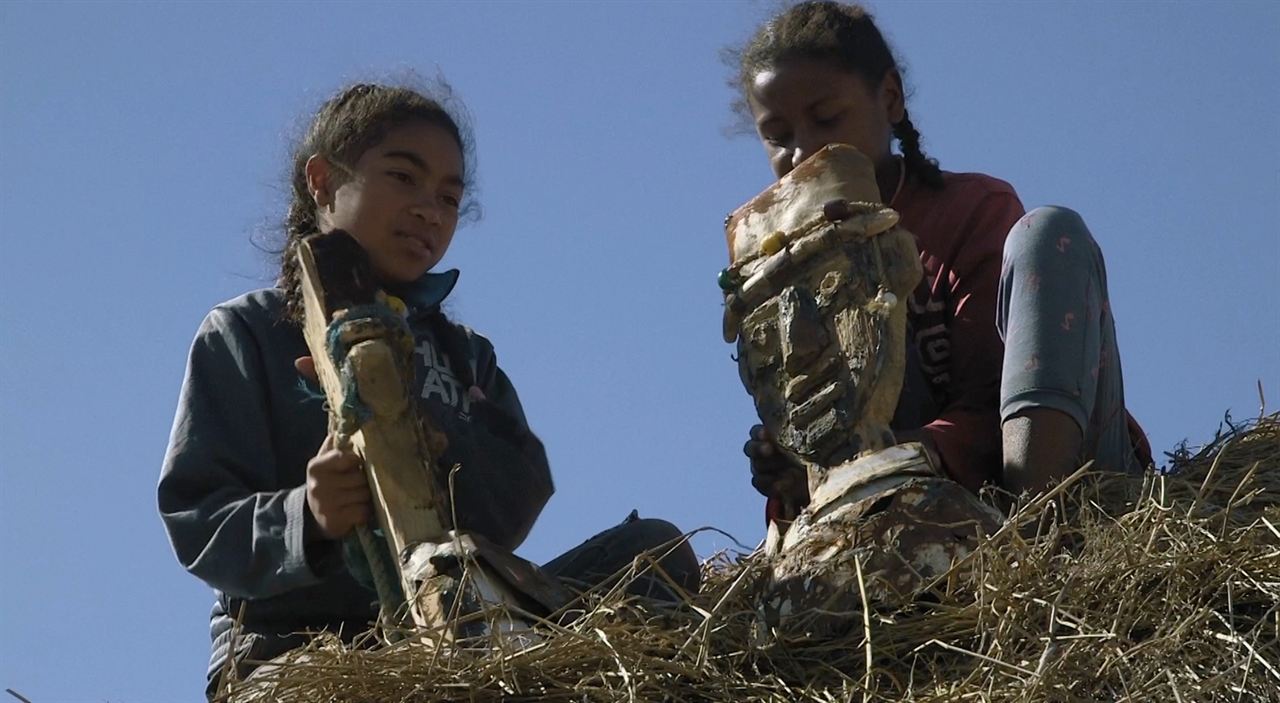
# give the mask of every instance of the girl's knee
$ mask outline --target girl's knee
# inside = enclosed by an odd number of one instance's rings
[[[681,530],[673,524],[664,520],[653,518],[638,518],[625,524],[627,538],[638,547],[638,551],[653,549],[679,539],[683,534]]]
[[[1068,207],[1052,205],[1038,207],[1028,212],[1017,223],[1031,229],[1046,228],[1055,229],[1063,228],[1085,230],[1083,218],[1079,213]]]
[[[1043,206],[1030,211],[1017,221],[1009,233],[1004,246],[1004,257],[1007,262],[1035,263],[1062,260],[1066,258],[1089,258],[1096,252],[1097,246],[1082,217],[1074,209],[1058,206]]]
[[[669,576],[684,589],[691,592],[697,591],[700,576],[699,565],[695,552],[684,537],[684,533],[673,524],[664,520],[650,518],[646,519],[641,518],[626,524],[627,538],[633,553],[651,552],[660,557],[660,563]]]

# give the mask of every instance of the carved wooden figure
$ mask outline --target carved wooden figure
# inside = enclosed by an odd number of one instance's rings
[[[378,289],[362,248],[341,231],[310,238],[299,250],[305,311],[304,334],[330,409],[330,430],[341,446],[348,443],[364,461],[374,501],[376,521],[381,528],[390,551],[364,533],[361,540],[376,582],[389,571],[398,577],[395,584],[378,583],[384,614],[405,601],[412,624],[446,640],[496,632],[517,633],[524,642],[533,639],[525,613],[543,617],[568,600],[563,589],[532,565],[479,537],[455,530],[448,500],[448,468],[436,461],[442,436],[424,423],[411,390],[413,379],[413,338],[403,317],[403,305]],[[394,566],[390,570],[379,564],[384,558]],[[499,613],[481,616],[494,605]]]
[[[725,221],[731,264],[720,276],[725,295],[725,339],[737,342],[739,370],[764,425],[780,446],[806,468],[810,501],[789,526],[772,524],[766,549],[774,558],[772,587],[765,603],[766,616],[775,623],[803,612],[857,610],[863,589],[871,599],[907,594],[969,552],[978,533],[994,529],[997,516],[957,484],[939,475],[918,443],[897,444],[889,427],[903,384],[906,343],[906,300],[923,275],[913,236],[897,225],[898,214],[880,204],[873,165],[849,145],[828,146],[734,213]],[[822,617],[818,629],[840,625],[841,618]],[[857,571],[862,570],[865,589],[858,586]]]

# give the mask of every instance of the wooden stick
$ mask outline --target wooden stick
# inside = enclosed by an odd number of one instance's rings
[[[412,619],[417,627],[447,629],[444,596],[436,589],[420,589],[421,584],[403,568],[403,557],[411,546],[423,542],[442,543],[450,540],[441,496],[435,484],[431,458],[423,440],[413,401],[408,395],[396,363],[395,353],[386,339],[373,338],[353,344],[344,362],[357,379],[359,402],[372,413],[350,437],[354,451],[362,457],[369,480],[377,520],[389,542]],[[325,303],[325,295],[311,248],[306,242],[298,250],[305,315],[304,336],[314,360],[316,372],[329,405],[332,420],[349,401],[340,371],[333,361],[328,346],[329,317]]]

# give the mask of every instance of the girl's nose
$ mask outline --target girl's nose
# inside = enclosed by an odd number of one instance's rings
[[[802,163],[822,148],[827,145],[826,140],[820,139],[815,136],[805,135],[798,135],[792,154],[792,168],[798,167]]]
[[[792,150],[791,157],[791,168],[793,169],[797,167],[810,156],[810,151],[798,146]]]
[[[411,208],[412,214],[422,219],[430,224],[439,224],[443,221],[442,210],[442,206],[438,203],[433,195],[428,196],[423,196],[417,199]]]

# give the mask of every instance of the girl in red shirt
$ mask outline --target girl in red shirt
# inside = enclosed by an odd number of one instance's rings
[[[852,144],[873,160],[882,200],[900,213],[902,226],[916,236],[925,276],[909,302],[908,371],[894,426],[899,441],[922,441],[947,474],[973,491],[990,482],[1016,492],[1042,489],[1092,458],[1098,468],[1137,472],[1151,462],[1144,436],[1125,412],[1121,371],[1101,252],[1079,215],[1063,207],[1045,207],[1026,213],[1011,185],[988,175],[945,172],[921,150],[920,135],[909,118],[899,65],[869,13],[858,5],[807,1],[789,8],[761,26],[737,56],[740,106],[753,121],[773,171],[780,178],[828,143]],[[770,498],[771,511],[780,501],[807,503],[804,496],[780,495],[786,486],[806,485],[787,477],[798,470],[757,424],[743,450],[751,460],[754,486]]]

